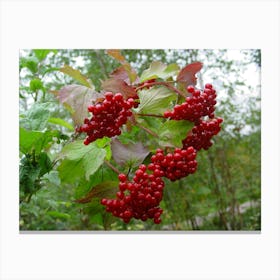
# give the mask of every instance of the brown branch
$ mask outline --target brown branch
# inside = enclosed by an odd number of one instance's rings
[[[164,116],[160,115],[153,114],[149,114],[135,113],[135,115],[142,116],[154,117],[161,118],[166,118]]]
[[[118,174],[122,173],[116,168],[116,167],[112,165],[109,161],[105,160],[104,163],[115,172]]]
[[[153,83],[148,83],[143,85],[136,88],[136,92],[137,91],[143,88],[151,86],[160,85],[164,86],[171,90],[175,92],[184,98],[185,98],[185,95],[175,87],[171,85],[167,82],[151,82]]]
[[[138,123],[136,125],[140,128],[147,132],[149,134],[153,136],[158,138],[158,135],[154,132],[147,128],[143,126]]]

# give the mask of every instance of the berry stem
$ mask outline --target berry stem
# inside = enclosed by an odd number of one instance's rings
[[[143,126],[138,123],[136,125],[140,128],[147,132],[149,134],[153,136],[158,138],[158,135],[154,132],[147,128]]]
[[[112,165],[109,161],[105,160],[104,159],[104,163],[116,173],[119,174],[121,173],[116,167]]]
[[[135,113],[135,115],[142,116],[154,117],[161,118],[165,118],[165,117],[161,115],[151,114],[147,114]]]
[[[136,92],[137,91],[148,86],[162,85],[166,87],[180,95],[184,98],[185,98],[185,95],[175,87],[170,84],[167,82],[150,82],[152,83],[148,83],[143,85],[136,88]]]

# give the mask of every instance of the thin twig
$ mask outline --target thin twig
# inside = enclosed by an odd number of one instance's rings
[[[137,126],[144,130],[151,135],[158,138],[158,135],[154,132],[147,128],[143,126],[138,123],[137,122]]]
[[[118,174],[122,173],[116,168],[116,167],[112,165],[109,161],[105,160],[104,163],[115,172]]]
[[[153,83],[148,83],[143,85],[136,88],[136,92],[137,91],[148,86],[162,85],[175,92],[180,95],[184,98],[185,98],[185,95],[175,87],[166,82],[151,82]]]
[[[166,118],[164,116],[160,115],[153,114],[149,114],[135,113],[135,115],[142,116],[154,117],[161,118]]]

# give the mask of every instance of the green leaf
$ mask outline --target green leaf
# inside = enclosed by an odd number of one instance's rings
[[[38,59],[40,61],[44,60],[47,56],[48,54],[52,52],[57,53],[57,50],[47,49],[33,49],[33,51],[35,55]]]
[[[52,163],[48,155],[46,154],[48,153],[43,152],[39,154],[37,158],[38,163],[40,167],[40,173],[39,175],[40,177],[49,172],[52,168]]]
[[[140,101],[140,106],[138,107],[138,111],[142,113],[159,114],[163,114],[170,106],[171,102],[176,100],[177,99],[177,95],[175,93],[164,87],[153,87],[153,88],[146,90],[142,90],[138,93]]]
[[[30,131],[20,127],[20,151],[25,154],[30,153],[34,150],[36,154],[40,153],[42,149],[46,147],[49,143],[53,141],[53,137],[59,137],[59,134],[60,135],[58,131],[48,131],[44,132],[36,131]]]
[[[65,160],[61,161],[64,162],[64,169],[69,169],[69,165],[71,169],[76,169],[83,170],[85,175],[86,179],[89,180],[90,176],[95,173],[102,164],[106,155],[106,151],[104,149],[100,148],[94,143],[87,146],[83,144],[83,141],[75,141],[63,147],[61,154],[61,157],[65,157]],[[59,172],[60,170],[60,175],[69,172],[71,175],[71,170],[63,170],[60,165]],[[64,161],[67,160],[67,165]],[[73,161],[70,164],[69,161]]]
[[[118,185],[118,178],[116,173],[111,169],[105,165],[101,165],[100,167],[94,174],[90,176],[90,180],[88,182],[83,176],[82,179],[80,175],[78,184],[75,187],[75,192],[74,196],[77,200],[78,199],[87,195],[87,194],[92,188],[92,186],[94,186],[106,181],[116,181],[116,185]]]
[[[26,58],[22,57],[20,59],[20,69],[24,68],[28,68],[34,75],[38,70],[38,64],[39,62],[37,58],[35,57],[30,57]]]
[[[93,187],[88,194],[84,197],[76,200],[76,202],[81,203],[87,203],[91,202],[92,199],[97,198],[113,197],[116,193],[118,189],[118,182],[114,181],[105,181],[107,182],[103,182]]]
[[[43,84],[41,80],[36,78],[36,79],[31,80],[29,85],[30,89],[33,92],[37,92],[35,91],[41,90],[45,91]]]
[[[193,127],[193,123],[188,121],[182,120],[179,121],[175,120],[169,120],[162,124],[162,125],[159,130],[160,145],[162,146],[181,147],[182,145],[182,140],[186,138],[187,132]]]
[[[33,161],[31,155],[26,155],[28,156],[23,157],[20,162],[19,172],[20,186],[20,191],[25,194],[28,194],[33,193],[36,191],[37,187],[36,181],[39,176],[40,172],[40,168],[37,163]]]
[[[47,181],[48,181],[49,184],[53,186],[60,186],[61,183],[58,172],[59,171],[54,170],[50,171],[51,172],[45,174],[42,178]]]
[[[70,130],[70,131],[74,131],[74,129],[72,125],[64,120],[60,118],[49,118],[48,121],[49,123],[56,124],[60,126],[62,126]]]
[[[162,79],[166,79],[173,76],[177,75],[178,72],[180,68],[179,67],[177,64],[171,64],[167,66],[167,65],[159,61],[156,61],[152,62],[149,68],[143,71],[141,76],[140,78],[140,82],[143,82],[147,80],[160,78]]]
[[[84,167],[80,164],[75,161],[67,160],[69,159],[64,159],[58,167],[57,169],[59,173],[59,177],[62,183],[71,183],[69,184],[78,183],[83,178],[84,174]]]
[[[93,88],[94,89],[92,85],[91,85],[86,77],[78,70],[72,68],[71,66],[66,65],[60,69],[60,73],[61,72],[68,75],[83,85],[89,88]]]
[[[63,213],[56,211],[48,211],[46,214],[54,218],[61,219],[65,219],[63,220],[67,219],[66,220],[71,218],[71,215],[67,214],[68,213]]]
[[[29,130],[41,131],[45,129],[50,115],[50,111],[49,109],[50,103],[34,103],[30,109],[26,112],[25,113],[25,117],[21,119],[20,120],[20,125]]]
[[[105,159],[109,161],[111,159],[112,155],[111,146],[110,147],[111,138],[107,137],[102,137],[104,138],[98,139],[96,140],[95,143],[99,148],[104,148],[104,150],[106,151],[106,155]]]

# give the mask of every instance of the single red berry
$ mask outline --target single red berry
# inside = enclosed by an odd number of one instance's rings
[[[126,175],[122,173],[118,175],[118,177],[121,182],[125,182],[127,179]]]

